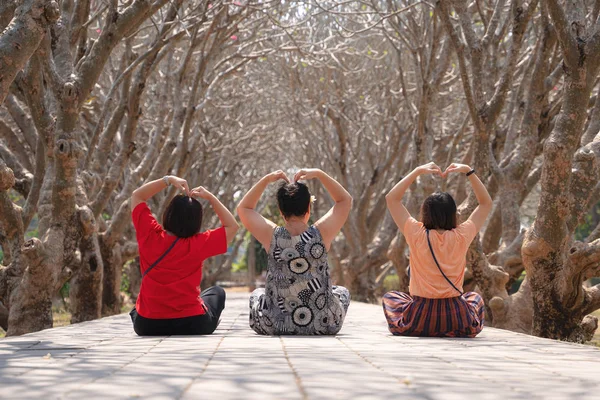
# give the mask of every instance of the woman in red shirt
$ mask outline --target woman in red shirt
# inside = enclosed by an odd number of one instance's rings
[[[198,187],[190,191],[187,182],[183,179],[173,176],[166,176],[160,179],[147,183],[133,192],[131,199],[132,217],[139,249],[140,265],[142,276],[142,283],[135,307],[130,314],[132,318],[135,332],[141,336],[149,336],[212,334],[217,327],[220,315],[225,306],[225,291],[217,286],[209,288],[200,293],[203,261],[210,257],[225,253],[229,242],[234,238],[238,228],[235,218],[215,196],[202,187]],[[166,209],[162,217],[162,226],[157,222],[146,203],[148,199],[171,184],[186,193],[174,197]],[[200,232],[202,220],[202,206],[194,197],[208,200],[223,225],[217,229]]]

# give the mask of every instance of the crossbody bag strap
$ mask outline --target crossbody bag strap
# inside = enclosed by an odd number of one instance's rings
[[[142,275],[142,279],[167,255],[173,248],[180,238],[178,237],[177,237],[167,250],[151,265],[146,270]]]
[[[443,276],[446,280],[455,290],[459,292],[462,297],[463,293],[463,292],[458,289],[446,275],[441,268],[434,253],[430,240],[429,235],[429,230],[427,229],[426,231],[428,244],[432,255],[437,267]]]

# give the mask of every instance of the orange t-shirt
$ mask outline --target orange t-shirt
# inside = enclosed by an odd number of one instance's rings
[[[455,297],[460,295],[443,277],[436,265],[428,245],[426,230],[423,224],[410,216],[404,226],[404,234],[410,250],[410,279],[409,290],[411,295],[427,298],[446,298]],[[468,220],[456,228],[440,233],[435,230],[430,230],[430,241],[437,260],[447,277],[456,287],[462,291],[466,261],[466,253],[477,232],[476,225],[472,221]]]

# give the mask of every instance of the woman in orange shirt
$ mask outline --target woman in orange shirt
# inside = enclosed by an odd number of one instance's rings
[[[469,166],[461,164],[451,164],[444,172],[433,162],[416,168],[393,188],[386,197],[388,208],[398,227],[405,237],[410,250],[410,279],[409,290],[410,294],[394,291],[385,294],[383,298],[383,307],[390,331],[393,335],[452,337],[474,337],[483,329],[484,315],[484,303],[480,295],[473,292],[463,293],[463,285],[467,251],[472,241],[482,227],[492,208],[492,200],[485,187]],[[401,201],[406,191],[419,175],[432,174],[445,178],[451,173],[466,173],[479,204],[465,223],[457,225],[457,207],[451,195],[447,193],[435,193],[426,198],[421,208],[421,223],[412,218]]]

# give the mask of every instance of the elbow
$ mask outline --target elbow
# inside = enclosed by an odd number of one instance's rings
[[[225,227],[226,231],[227,244],[228,243],[229,244],[233,242],[239,229],[239,225],[235,222],[234,221],[233,225]]]
[[[481,204],[482,205],[487,208],[491,209],[493,206],[493,202],[492,198],[488,195]]]
[[[236,212],[241,221],[243,222],[245,216],[245,212],[246,208],[240,205],[238,205],[236,209]],[[236,223],[237,225],[237,222]]]
[[[490,201],[486,201],[482,203],[480,203],[479,207],[484,210],[487,215],[489,215],[491,212],[493,207],[493,203],[490,199]]]
[[[345,209],[351,210],[353,206],[354,200],[352,196],[348,194],[347,197],[342,200],[338,201],[337,202],[338,206],[342,207]]]
[[[134,190],[131,196],[131,199],[132,203],[139,203],[147,201],[141,197],[138,191],[138,189],[137,189],[135,190]]]
[[[238,204],[236,208],[236,212],[240,213],[241,212],[250,208],[252,207],[249,207],[244,204],[244,200],[242,199],[239,204]]]
[[[240,215],[243,213],[244,208],[240,202],[236,208],[236,212],[239,216]]]

